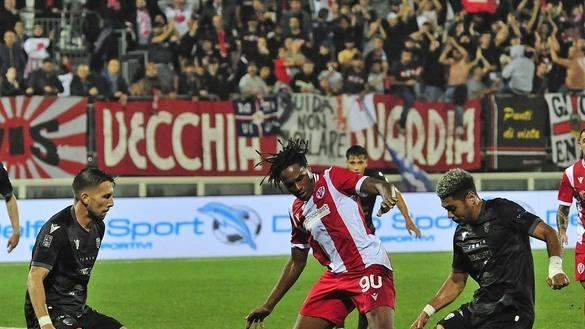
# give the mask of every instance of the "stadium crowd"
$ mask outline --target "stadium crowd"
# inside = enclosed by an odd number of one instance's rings
[[[196,99],[228,99],[239,96],[265,96],[284,91],[318,93],[323,95],[356,94],[368,92],[397,94],[408,107],[414,100],[445,101],[459,105],[469,98],[481,97],[489,93],[540,94],[547,92],[583,93],[585,89],[585,45],[583,1],[502,0],[491,8],[472,8],[472,1],[442,0],[260,0],[247,1],[225,0],[97,0],[93,1],[59,0],[35,0],[35,22],[58,17],[67,12],[72,16],[79,9],[84,42],[90,60],[74,68],[67,56],[57,56],[56,31],[45,31],[42,24],[36,24],[29,35],[24,28],[22,13],[30,10],[24,0],[4,0],[0,16],[0,33],[5,37],[0,45],[1,95],[66,95],[99,96],[125,100],[126,96],[184,96]],[[147,51],[148,63],[127,81],[120,73],[120,62],[127,51]],[[128,46],[120,50],[117,31],[124,31]]]

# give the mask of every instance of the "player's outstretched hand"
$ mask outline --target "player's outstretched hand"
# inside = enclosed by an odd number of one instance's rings
[[[428,321],[429,317],[425,312],[421,312],[418,317],[412,324],[410,328],[411,329],[421,329],[425,326]]]
[[[557,290],[561,289],[569,285],[569,280],[566,274],[562,272],[558,273],[552,277],[553,278],[549,277],[547,279],[547,283],[552,289]]]
[[[382,197],[382,201],[380,205],[380,207],[377,213],[377,216],[380,217],[385,213],[392,209],[396,204],[398,200],[397,197],[395,188],[393,185],[390,187],[389,194],[388,192],[383,194]]]
[[[272,310],[271,310],[267,307],[264,305],[260,305],[262,306],[259,306],[253,310],[245,317],[246,321],[246,329],[253,328],[263,328],[263,320],[270,314]]]
[[[406,221],[406,227],[409,234],[415,233],[416,238],[421,238],[422,234],[419,228],[410,220],[408,221]]]
[[[18,244],[20,235],[16,234],[12,234],[7,243],[7,250],[9,254]]]

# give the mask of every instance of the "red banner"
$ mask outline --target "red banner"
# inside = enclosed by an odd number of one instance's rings
[[[178,176],[183,175],[210,176],[264,175],[268,168],[254,168],[259,159],[256,150],[265,153],[277,152],[277,136],[251,137],[239,136],[232,102],[194,102],[187,100],[160,100],[159,111],[153,112],[151,101],[132,102],[125,106],[116,103],[96,102],[96,143],[98,164],[109,172],[118,175],[141,176]],[[402,109],[400,99],[392,96],[375,96],[374,101],[377,121],[376,125],[350,134],[352,143],[364,145],[370,154],[369,167],[386,169],[395,167],[386,147],[394,149],[399,155],[415,163],[428,172],[441,172],[457,166],[471,171],[480,168],[481,160],[479,136],[480,132],[480,101],[473,101],[466,104],[464,117],[465,135],[461,138],[454,138],[455,123],[454,112],[450,104],[417,102],[409,114],[405,135],[400,134],[396,125]],[[328,167],[332,162],[310,163],[316,169]]]
[[[79,97],[44,97],[38,96],[30,97],[18,96],[1,98],[0,109],[0,158],[5,164],[11,178],[54,178],[71,177],[86,165],[87,158],[86,137],[87,118],[86,111],[86,99]]]
[[[455,113],[451,104],[443,103],[416,102],[408,115],[405,134],[400,133],[397,125],[402,109],[401,100],[394,96],[385,96],[381,95],[373,97],[377,115],[376,126],[352,133],[352,143],[363,145],[368,151],[369,159],[368,163],[369,167],[382,169],[394,167],[392,160],[387,148],[391,148],[397,152],[400,157],[404,157],[414,163],[427,172],[442,172],[454,167],[458,167],[468,170],[480,169],[481,165],[480,140],[481,127],[480,116],[482,103],[478,100],[469,101],[465,106],[464,122],[465,132],[461,138],[455,138]]]
[[[115,102],[96,102],[96,139],[98,165],[113,174],[136,176],[179,176],[183,175],[214,176],[264,175],[267,168],[254,168],[259,158],[255,151],[270,152],[276,150],[276,137],[241,137],[237,135],[233,106],[231,102],[193,102],[189,100],[161,100],[157,111],[152,111],[152,101],[130,102],[125,107]]]

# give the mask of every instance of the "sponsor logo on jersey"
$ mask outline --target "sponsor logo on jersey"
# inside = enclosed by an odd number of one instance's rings
[[[583,179],[583,177],[578,177],[578,180],[580,184],[582,183]]]
[[[41,245],[44,247],[48,248],[50,247],[52,242],[53,236],[49,234],[45,234],[45,236],[43,238]]]
[[[329,208],[327,204],[325,204],[320,208],[319,208],[312,212],[306,215],[306,218],[303,224],[303,225],[307,231],[310,231],[313,225],[319,220],[327,215],[331,213]]]

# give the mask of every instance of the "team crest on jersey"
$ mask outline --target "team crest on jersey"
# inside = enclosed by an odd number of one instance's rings
[[[577,271],[579,274],[583,274],[585,271],[585,264],[583,263],[579,263],[577,266]]]
[[[319,199],[323,198],[323,197],[325,193],[325,188],[326,187],[322,186],[318,188],[316,195],[317,198]]]
[[[52,242],[53,236],[49,234],[45,234],[45,236],[43,238],[41,245],[44,247],[48,248],[50,247]]]
[[[100,237],[97,237],[96,240],[96,247],[99,249],[101,245],[101,241]]]
[[[578,180],[580,184],[583,182],[583,177],[578,177]]]
[[[79,239],[75,239],[74,242],[77,250],[79,250],[80,241]]]

